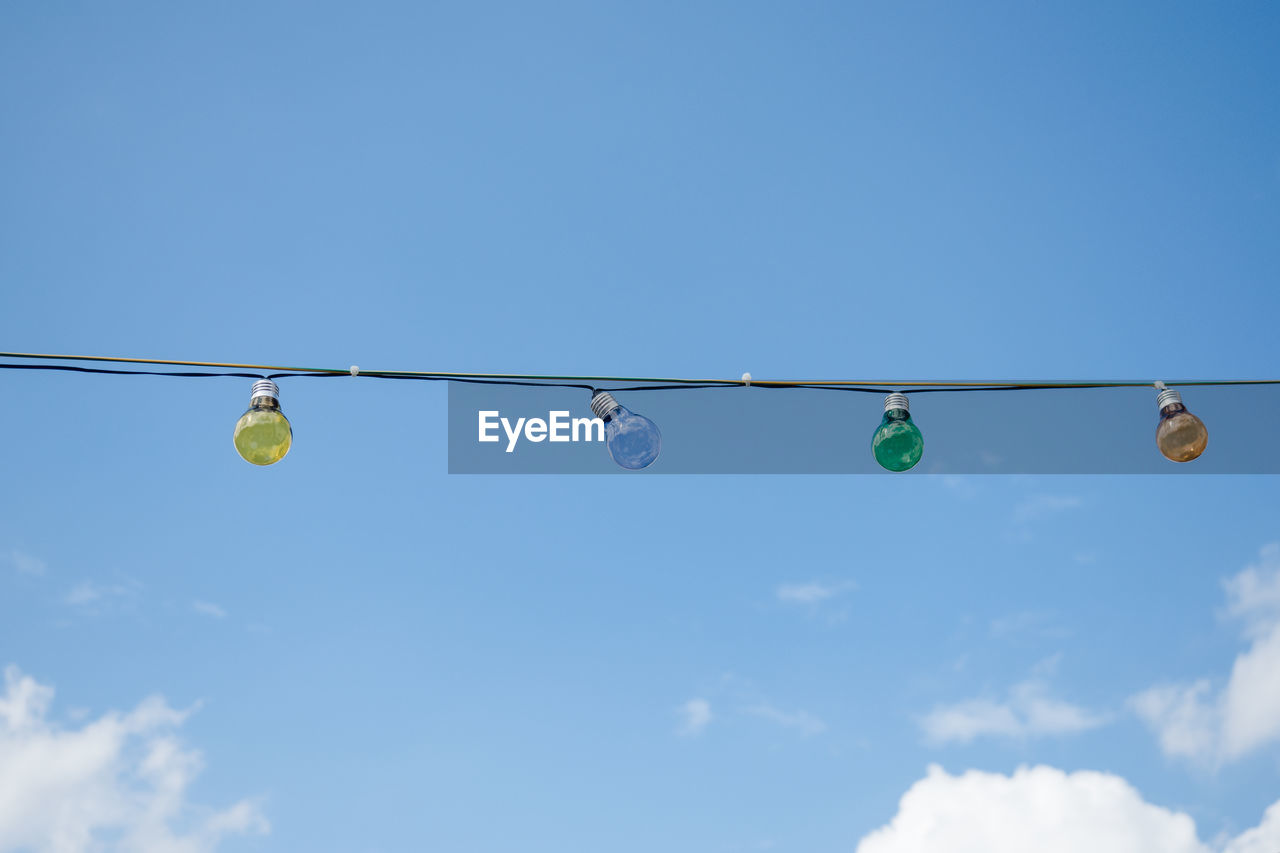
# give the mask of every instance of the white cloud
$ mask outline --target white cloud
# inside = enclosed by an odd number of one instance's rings
[[[1258,826],[1245,831],[1225,845],[1222,853],[1274,853],[1280,849],[1280,800],[1267,809],[1262,820]]]
[[[1248,636],[1256,637],[1269,632],[1272,627],[1280,622],[1280,543],[1272,543],[1261,548],[1258,564],[1247,567],[1240,573],[1224,582],[1227,599],[1226,616],[1242,620]]]
[[[953,742],[966,743],[983,736],[1019,738],[1076,733],[1100,726],[1107,722],[1107,716],[1050,696],[1047,682],[1040,678],[1031,678],[1012,687],[1005,701],[976,698],[949,705],[940,705],[919,720],[928,739],[938,743]]]
[[[109,712],[76,728],[62,728],[47,717],[54,691],[11,666],[5,669],[5,692],[0,701],[0,850],[22,850],[37,853],[86,853],[108,849],[128,853],[206,853],[214,850],[226,835],[268,832],[269,825],[255,804],[245,799],[221,811],[186,802],[186,790],[203,765],[199,752],[185,748],[175,734],[190,712],[173,710],[159,697],[149,697],[128,713]]]
[[[827,727],[823,721],[812,714],[802,710],[787,712],[766,704],[760,704],[745,709],[747,713],[770,721],[782,727],[794,730],[803,736],[812,736],[826,731]]]
[[[222,619],[227,616],[227,612],[221,607],[214,603],[197,600],[192,603],[193,609],[197,612],[218,619]]]
[[[914,784],[900,800],[898,812],[889,823],[861,838],[855,853],[1022,853],[1029,849],[1049,853],[1211,853],[1215,849],[1200,840],[1191,816],[1150,804],[1125,779],[1111,774],[1091,771],[1066,772],[1049,766],[1022,767],[1009,776],[972,770],[954,776],[932,765],[923,779]],[[1260,825],[1215,847],[1223,853],[1273,853],[1280,848],[1280,805],[1270,807]]]
[[[1025,523],[1068,510],[1077,508],[1082,505],[1082,501],[1079,497],[1043,494],[1031,496],[1020,502],[1014,509],[1014,520],[1020,523]]]
[[[815,604],[831,599],[857,587],[853,582],[827,583],[812,581],[811,582],[780,585],[775,592],[778,600],[786,603]]]
[[[1214,709],[1205,698],[1212,688],[1206,679],[1187,685],[1164,685],[1151,688],[1131,698],[1129,703],[1132,710],[1155,730],[1159,738],[1161,748],[1165,755],[1208,760],[1216,749],[1218,723]]]
[[[1244,636],[1252,640],[1249,648],[1237,656],[1225,686],[1216,694],[1209,679],[1201,679],[1189,684],[1157,685],[1130,698],[1130,708],[1155,732],[1166,755],[1186,758],[1211,766],[1219,766],[1280,739],[1280,545],[1274,544],[1262,548],[1259,561],[1226,581],[1227,616],[1242,621]]]
[[[678,732],[686,736],[694,736],[700,734],[713,719],[710,703],[706,699],[694,698],[680,706],[677,710],[682,719]]]
[[[1013,736],[1021,733],[1022,723],[1008,706],[989,700],[974,699],[959,703],[937,707],[919,721],[929,739],[938,742],[956,741],[964,743],[984,735],[998,735]]]
[[[65,599],[65,603],[75,606],[83,606],[103,601],[107,599],[131,595],[137,592],[137,584],[97,584],[91,581],[81,581],[72,587]]]
[[[1222,698],[1222,748],[1226,757],[1233,759],[1280,738],[1280,624],[1276,624],[1268,635],[1257,640],[1250,649],[1236,658]]]
[[[11,561],[18,572],[31,575],[43,575],[47,567],[44,561],[23,552],[14,549],[10,554]]]

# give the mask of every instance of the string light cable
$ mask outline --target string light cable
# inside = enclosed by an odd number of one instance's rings
[[[908,394],[1153,387],[1157,392],[1157,446],[1162,454],[1174,462],[1188,462],[1200,456],[1207,444],[1207,428],[1183,403],[1177,387],[1280,385],[1280,379],[1155,381],[1001,382],[866,380],[763,380],[744,373],[740,379],[712,379],[372,370],[352,366],[344,369],[121,357],[0,352],[0,365],[0,369],[43,370],[93,374],[206,378],[231,377],[254,380],[249,407],[236,424],[233,439],[239,455],[255,465],[270,465],[284,457],[292,443],[292,428],[281,410],[277,380],[299,378],[359,378],[582,389],[591,393],[591,411],[605,423],[606,443],[613,460],[625,468],[637,469],[649,466],[660,453],[661,435],[655,423],[617,403],[616,393],[727,388],[791,389],[886,394],[884,417],[873,434],[872,453],[881,466],[892,471],[907,471],[919,461],[923,452],[923,436],[909,414]],[[161,371],[156,367],[190,369]]]

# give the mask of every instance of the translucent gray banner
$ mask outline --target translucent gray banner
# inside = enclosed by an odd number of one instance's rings
[[[656,462],[638,473],[614,465],[590,410],[588,390],[449,383],[449,472],[461,474],[761,474],[888,474],[872,457],[871,439],[882,418],[884,395],[869,393],[747,387],[653,391],[613,391],[619,404],[654,421],[661,430],[661,452]],[[923,434],[924,448],[919,464],[904,474],[1280,474],[1280,386],[1181,387],[1185,406],[1205,422],[1210,440],[1202,456],[1191,463],[1172,463],[1159,453],[1154,437],[1159,416],[1153,388],[981,391],[909,394],[911,417]]]

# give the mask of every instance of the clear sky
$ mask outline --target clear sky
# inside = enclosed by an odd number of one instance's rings
[[[259,851],[740,851],[1095,850],[1275,853],[1279,839],[1280,727],[1280,480],[1274,477],[447,476],[446,389],[431,384],[295,380],[281,385],[296,444],[280,465],[257,470],[234,455],[230,430],[248,401],[248,380],[120,378],[4,371],[6,415],[0,422],[0,666],[0,850]],[[0,349],[385,369],[777,378],[1280,378],[1275,326],[1280,300],[1280,10],[1272,3],[890,4],[276,4],[8,4],[0,13]],[[849,431],[849,453],[865,454],[873,424],[826,416],[821,399],[795,428]]]

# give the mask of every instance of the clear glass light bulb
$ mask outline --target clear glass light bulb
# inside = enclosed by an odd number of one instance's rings
[[[661,432],[649,418],[634,413],[619,404],[608,392],[598,391],[592,396],[591,407],[594,414],[605,422],[605,432],[608,451],[615,462],[622,467],[634,470],[645,468],[656,460],[661,450]]]
[[[886,396],[884,417],[872,437],[872,448],[875,459],[885,469],[897,472],[906,471],[917,464],[923,453],[923,440],[921,432],[910,418],[907,395],[897,393]]]
[[[1156,400],[1161,417],[1156,430],[1157,447],[1165,457],[1175,462],[1189,462],[1199,457],[1206,448],[1208,438],[1207,429],[1201,420],[1186,409],[1182,402],[1179,392],[1169,389],[1163,389]]]
[[[236,424],[233,438],[236,449],[240,456],[252,464],[264,466],[277,462],[287,454],[291,446],[292,434],[289,422],[280,409],[278,397],[278,386],[270,380],[262,380],[254,383],[249,407]]]

